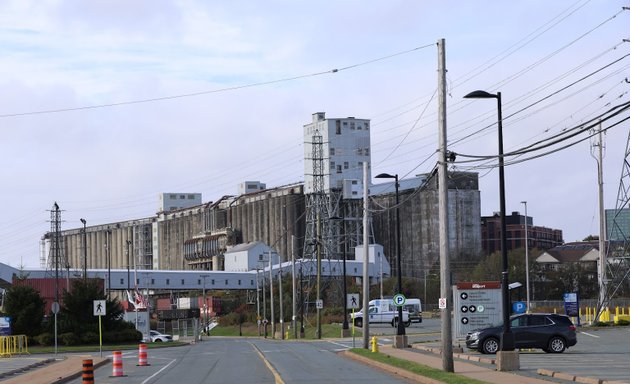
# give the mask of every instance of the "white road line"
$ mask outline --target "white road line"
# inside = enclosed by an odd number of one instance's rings
[[[336,345],[338,345],[344,348],[343,350],[351,348],[347,346],[347,345],[332,341],[327,341],[330,343]]]
[[[599,336],[585,332],[581,331],[580,334],[582,334],[592,337],[596,338],[600,338],[600,336]]]
[[[141,384],[144,384],[148,382],[153,378],[159,374],[164,370],[166,369],[172,364],[176,361],[176,359],[172,359],[168,364],[149,377],[143,381],[142,382]]]

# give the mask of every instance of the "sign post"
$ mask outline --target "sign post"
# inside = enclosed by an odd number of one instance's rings
[[[93,303],[93,312],[94,316],[98,316],[99,322],[99,347],[100,357],[102,357],[102,323],[101,319],[103,315],[106,315],[106,300],[94,300]]]
[[[564,293],[563,298],[564,296],[564,302],[565,312],[567,316],[572,317],[577,317],[577,325],[580,326],[579,305],[579,301],[578,294],[574,292],[569,293]]]
[[[355,309],[359,309],[359,304],[360,298],[358,293],[353,293],[351,294],[347,294],[346,301],[346,307],[352,309],[352,329],[353,349],[355,346],[355,332],[354,317]]]

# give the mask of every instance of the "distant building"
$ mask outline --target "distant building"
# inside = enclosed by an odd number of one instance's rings
[[[242,195],[254,192],[256,192],[267,189],[266,188],[266,184],[259,181],[244,181],[246,182],[239,183],[238,186],[238,195]]]
[[[534,260],[541,266],[543,270],[559,270],[568,263],[580,263],[593,273],[596,272],[597,265],[599,258],[598,242],[575,242],[557,246],[547,250]]]
[[[165,212],[172,211],[185,208],[189,208],[198,205],[202,204],[202,193],[161,193],[159,196],[159,203],[158,212]]]
[[[548,228],[533,225],[533,217],[527,216],[527,233],[529,248],[532,249],[537,248],[543,250],[549,249],[564,243],[563,238],[562,230]],[[501,250],[501,235],[500,214],[495,212],[493,216],[481,216],[482,244],[483,252],[488,255]],[[518,212],[512,212],[512,215],[506,215],[507,243],[507,251],[525,247],[525,222],[526,218]]]
[[[620,209],[622,210],[610,209],[605,210],[606,224],[606,230],[607,240],[612,241],[622,241],[630,239],[630,208]]]

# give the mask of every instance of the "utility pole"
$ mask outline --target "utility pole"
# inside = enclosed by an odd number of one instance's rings
[[[282,282],[282,261],[281,256],[282,255],[278,254],[279,260],[279,268],[278,277],[279,291],[278,289],[279,295],[279,306],[280,314],[279,312],[280,317],[279,322],[280,320],[280,329],[281,333],[280,338],[281,340],[284,339],[284,320],[283,305]]]
[[[80,220],[83,225],[82,241],[83,247],[83,278],[87,280],[87,243],[86,224],[86,220],[82,218]]]
[[[292,271],[292,319],[291,326],[294,332],[294,337],[296,340],[298,336],[296,316],[297,309],[296,302],[296,277],[295,254],[295,237],[293,234],[291,237],[291,249]]]
[[[322,339],[321,330],[321,311],[320,307],[321,297],[321,236],[320,217],[318,211],[317,215],[316,226],[316,255],[317,259],[316,272],[316,318],[316,339]]]
[[[437,41],[438,51],[438,95],[439,111],[438,115],[439,135],[438,185],[439,203],[439,231],[440,265],[440,297],[446,300],[446,308],[442,309],[441,316],[442,360],[443,371],[454,372],[453,350],[452,343],[452,321],[451,317],[452,307],[452,296],[450,264],[449,254],[448,213],[447,155],[446,102],[446,78],[445,55],[445,38]]]
[[[364,315],[363,328],[363,349],[369,349],[369,320],[366,315],[369,307],[369,272],[368,267],[369,257],[368,242],[369,244],[368,229],[368,166],[367,162],[363,162],[363,271],[362,283],[363,299],[363,311]]]
[[[274,302],[273,285],[272,262],[272,255],[271,248],[268,252],[269,258],[269,267],[270,289],[270,302],[271,324],[271,336],[273,340],[275,337],[275,321],[274,316],[275,318],[274,309]]]
[[[607,290],[606,271],[607,267],[606,256],[606,247],[605,240],[606,236],[604,199],[603,182],[603,147],[604,145],[602,135],[601,122],[599,123],[598,143],[593,145],[598,147],[597,157],[593,155],[596,159],[598,166],[598,190],[599,212],[599,249],[598,272],[599,295],[595,321],[598,321],[601,313],[606,305],[607,299]]]

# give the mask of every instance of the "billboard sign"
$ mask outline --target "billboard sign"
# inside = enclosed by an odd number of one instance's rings
[[[468,332],[476,329],[483,328],[498,324],[502,321],[501,283],[497,281],[484,281],[480,282],[460,282],[453,288],[454,338],[464,338]]]

